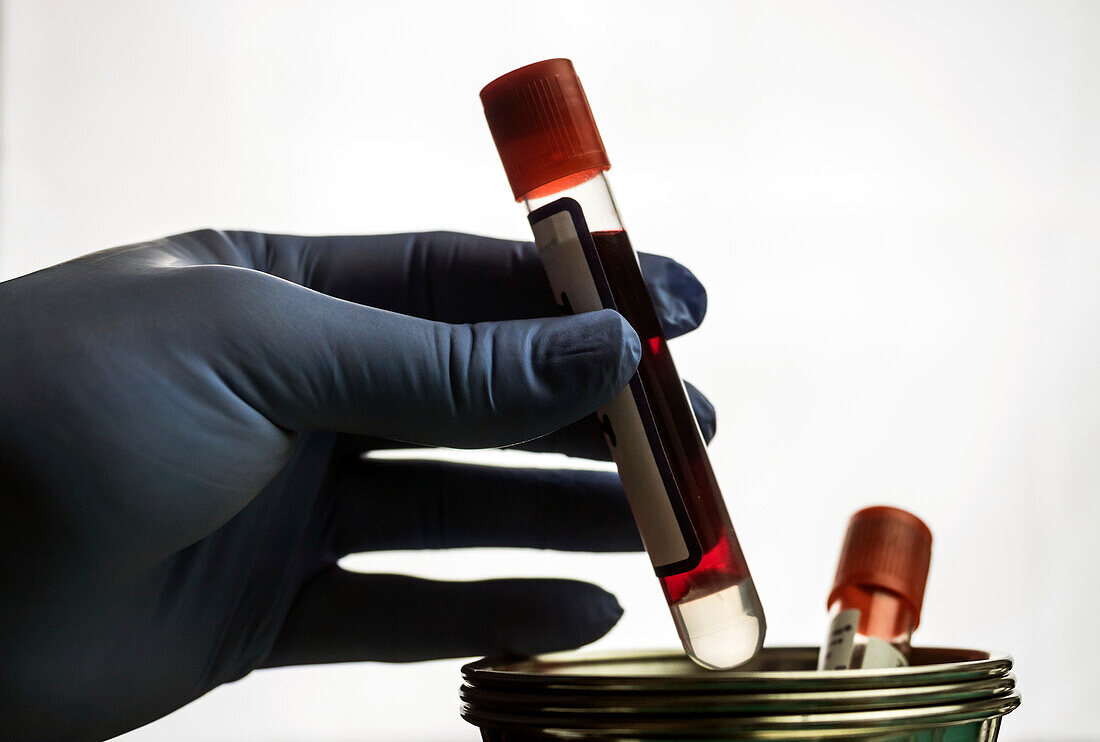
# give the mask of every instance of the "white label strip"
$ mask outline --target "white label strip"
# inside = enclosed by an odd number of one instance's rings
[[[596,413],[614,433],[615,445],[610,447],[645,548],[655,568],[679,562],[688,558],[689,552],[648,440],[637,405],[628,386],[610,403]],[[532,224],[535,239],[555,297],[561,304],[563,292],[574,312],[598,311],[603,307],[570,212],[560,211]]]

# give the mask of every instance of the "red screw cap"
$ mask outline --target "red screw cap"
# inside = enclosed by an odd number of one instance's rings
[[[581,183],[611,167],[585,94],[571,61],[567,59],[550,59],[522,67],[492,81],[480,93],[488,124],[516,200],[550,194]]]
[[[841,589],[846,586],[868,587],[889,590],[909,604],[914,616],[914,628],[918,625],[930,563],[932,535],[926,524],[913,514],[895,507],[877,506],[863,509],[854,514],[850,521],[842,549],[834,584],[827,603],[831,605]]]

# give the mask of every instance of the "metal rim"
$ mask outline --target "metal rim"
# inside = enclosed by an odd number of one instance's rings
[[[537,687],[540,692],[602,691],[655,693],[664,688],[676,693],[690,688],[698,692],[727,692],[748,686],[758,690],[823,690],[907,687],[1003,677],[1010,673],[1012,657],[1002,652],[947,648],[913,648],[914,663],[937,657],[952,658],[948,661],[877,670],[820,671],[808,669],[755,671],[751,669],[720,672],[699,670],[680,675],[654,673],[592,674],[594,670],[607,670],[617,664],[690,663],[680,651],[589,653],[570,652],[519,659],[488,658],[465,665],[461,672],[468,684],[475,687],[515,688],[519,686]],[[763,649],[756,665],[784,656],[804,663],[817,655],[817,647],[772,647]],[[582,666],[586,672],[569,672]]]
[[[784,735],[790,738],[819,738],[823,736],[883,736],[907,731],[951,726],[1001,717],[1019,707],[1020,695],[1014,691],[1008,697],[965,703],[886,710],[719,718],[697,717],[673,720],[633,720],[627,726],[620,720],[531,716],[501,713],[464,704],[461,713],[465,720],[479,727],[527,732],[562,738],[593,737],[642,737],[666,734],[703,737],[732,733],[749,733],[757,737]]]
[[[863,688],[852,690],[765,693],[649,694],[602,692],[583,694],[544,693],[465,686],[460,688],[460,700],[478,708],[552,715],[589,714],[601,716],[669,714],[714,714],[741,715],[764,712],[788,714],[836,710],[868,710],[952,703],[1008,696],[1015,689],[1015,679],[1010,675],[1005,677],[942,685],[926,685],[909,688]]]

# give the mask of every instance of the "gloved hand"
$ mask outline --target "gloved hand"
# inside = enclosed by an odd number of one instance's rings
[[[512,444],[604,459],[608,454],[591,413],[627,383],[639,358],[638,336],[613,310],[559,318],[533,245],[448,233],[322,238],[202,231],[97,253],[0,284],[0,476],[5,513],[0,520],[0,739],[100,740],[149,722],[258,667],[344,661],[406,661],[507,652],[528,653],[577,647],[606,633],[622,613],[613,596],[590,584],[568,580],[496,580],[460,583],[341,571],[335,563],[344,554],[371,550],[503,546],[602,551],[639,549],[640,543],[616,475],[601,472],[503,469],[424,462],[363,460],[366,448],[406,444],[487,447]],[[668,259],[642,255],[642,265],[669,337],[695,328],[705,311],[705,293],[690,272]],[[713,432],[713,410],[693,391],[701,426]]]

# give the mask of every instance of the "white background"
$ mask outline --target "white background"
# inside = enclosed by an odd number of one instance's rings
[[[526,238],[476,98],[481,85],[516,66],[551,56],[571,56],[582,77],[614,164],[611,179],[637,248],[670,254],[693,269],[710,288],[710,312],[700,332],[674,343],[679,365],[714,400],[720,415],[713,456],[769,617],[770,643],[817,643],[825,627],[824,601],[846,519],[857,507],[883,502],[909,507],[928,521],[937,538],[919,643],[1006,649],[1015,655],[1025,705],[1005,722],[1002,740],[1081,738],[1097,732],[1097,526],[1100,509],[1100,227],[1100,5],[1085,3],[640,3],[548,2],[440,3],[4,0],[0,60],[0,273],[12,277],[88,251],[205,225],[309,233],[379,232],[444,228]],[[457,715],[458,661],[395,667],[369,664],[259,672],[123,739],[127,740],[476,740]],[[472,552],[355,557],[350,566],[453,578],[555,574],[587,577],[616,592],[628,612],[599,647],[671,646],[677,641],[644,557]]]

